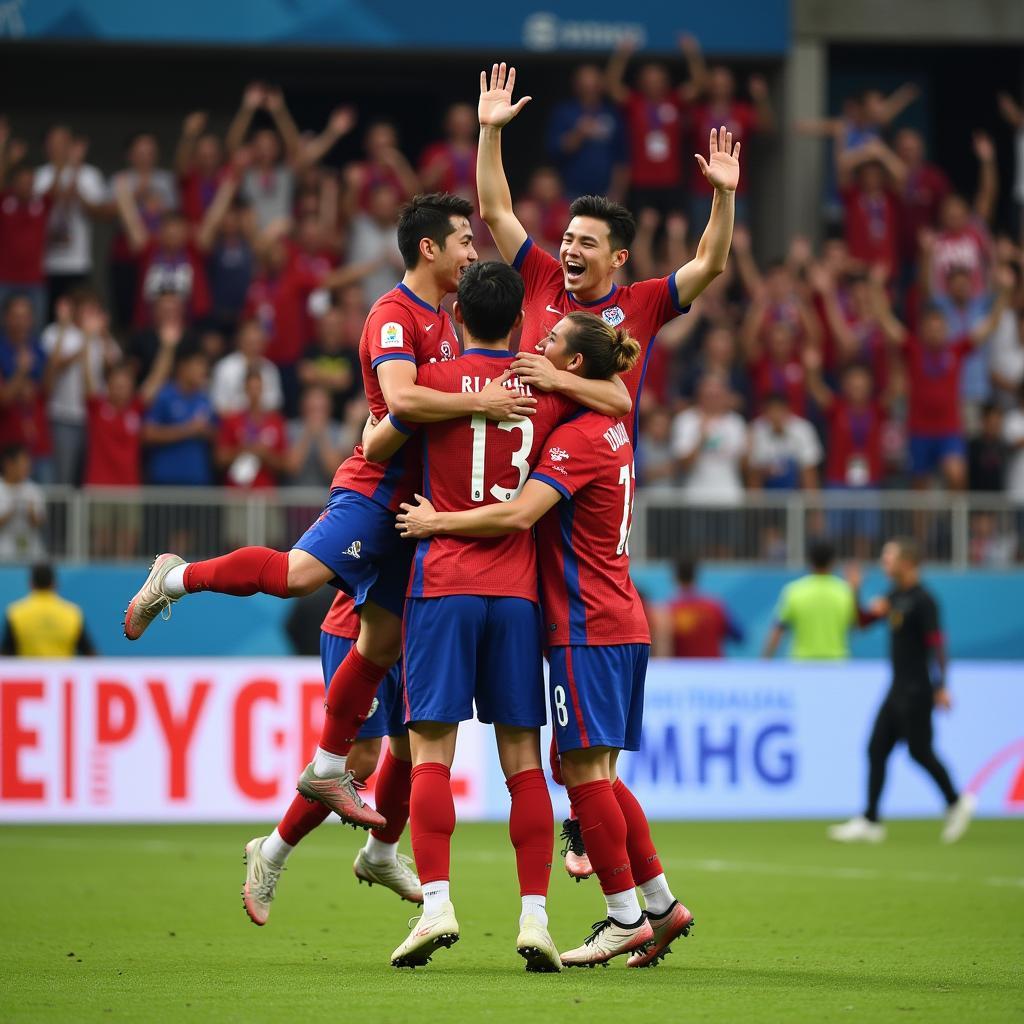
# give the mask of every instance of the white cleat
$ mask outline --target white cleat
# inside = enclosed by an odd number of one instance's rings
[[[946,822],[941,835],[941,842],[948,844],[955,843],[964,835],[972,819],[977,807],[977,797],[972,793],[963,793],[947,812]]]
[[[274,898],[277,884],[283,867],[276,865],[262,855],[262,846],[268,837],[258,837],[251,840],[245,847],[244,861],[246,865],[246,878],[241,892],[244,909],[252,922],[260,926],[264,926],[269,917],[270,905]]]
[[[353,871],[360,883],[365,882],[370,886],[377,884],[389,889],[405,900],[415,904],[422,904],[423,900],[422,891],[419,879],[414,871],[412,859],[399,853],[394,861],[376,862],[368,860],[365,849],[360,849],[353,865]]]
[[[184,564],[184,559],[172,553],[164,553],[157,556],[152,565],[146,581],[129,603],[125,612],[123,626],[124,636],[129,640],[138,640],[157,616],[166,612],[165,618],[169,618],[172,604],[181,598],[167,595],[163,585],[165,577],[171,569]]]
[[[654,931],[645,914],[638,925],[634,927],[625,926],[609,918],[593,925],[594,930],[580,947],[561,954],[561,964],[566,967],[593,967],[598,964],[606,964],[611,959],[622,954],[633,953],[646,949],[654,940]]]
[[[440,948],[449,948],[459,940],[459,925],[455,916],[454,907],[447,901],[438,913],[429,918],[424,915],[413,920],[412,931],[406,940],[392,953],[391,966],[413,968],[428,964],[434,952]]]
[[[862,816],[857,816],[841,824],[830,826],[827,831],[828,838],[837,842],[850,843],[859,842],[880,843],[886,839],[886,827],[878,822],[873,822]]]
[[[560,956],[546,927],[532,914],[527,914],[522,921],[517,942],[517,952],[526,960],[526,971],[538,973],[555,973],[561,970]]]

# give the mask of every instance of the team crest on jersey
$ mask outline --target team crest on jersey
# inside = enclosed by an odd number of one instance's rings
[[[615,328],[625,320],[625,315],[620,306],[616,305],[605,309],[601,313],[602,318],[609,324]]]
[[[441,357],[443,361],[451,361],[454,357],[454,353],[451,344],[447,341],[443,341],[440,348]]]
[[[554,447],[549,450],[549,457],[554,462],[559,462],[567,460],[570,456],[568,452],[561,448],[557,447]]]
[[[398,348],[403,347],[404,339],[404,334],[402,325],[396,322],[388,322],[383,325],[381,329],[381,337],[380,344],[381,348]]]

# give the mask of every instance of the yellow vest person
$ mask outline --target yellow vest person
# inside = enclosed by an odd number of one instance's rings
[[[82,609],[56,594],[53,568],[47,565],[33,566],[31,574],[31,591],[27,596],[9,605],[5,617],[5,627],[0,653],[11,656],[47,658],[68,658],[77,655],[95,655],[95,650],[85,628]]]

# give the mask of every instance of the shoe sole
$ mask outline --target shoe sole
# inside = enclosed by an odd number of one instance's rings
[[[564,960],[561,961],[563,968],[592,968],[596,966],[600,966],[607,967],[612,959],[627,954],[631,954],[644,951],[649,947],[654,944],[656,940],[652,937],[622,949],[610,955],[605,960],[598,960],[583,962],[567,962]]]
[[[266,924],[269,916],[261,920],[257,919],[250,907],[248,888],[248,877],[241,890],[242,904],[246,914],[249,919],[254,925],[262,927]],[[248,850],[243,851],[243,864],[248,865]]]
[[[392,959],[391,966],[398,968],[408,968],[412,969],[429,964],[433,955],[438,949],[449,948],[459,941],[459,933],[446,933],[435,937],[419,949],[403,956]]]
[[[559,973],[562,965],[551,960],[550,956],[539,946],[527,946],[517,947],[517,952],[526,962],[525,971],[532,973]]]
[[[418,906],[423,905],[422,893],[419,899],[405,895],[378,879],[372,879],[359,873],[358,869],[354,867],[353,872],[357,880],[360,885],[364,883],[371,888],[376,884],[396,894],[402,901],[406,901]]]
[[[135,641],[140,639],[150,624],[155,621],[155,617],[145,624],[141,630],[134,636],[128,634],[128,624],[135,606],[141,593],[149,584],[162,561],[167,558],[175,556],[169,553],[164,553],[157,557],[151,565],[148,576],[142,587],[136,593],[125,610],[122,625],[123,634],[128,641]]]
[[[692,916],[689,921],[659,949],[655,952],[648,950],[643,953],[644,956],[650,955],[650,959],[632,965],[626,964],[632,969],[645,969],[655,967],[668,955],[672,952],[670,945],[679,938],[688,938],[695,925],[695,920]],[[656,946],[657,940],[654,940]]]

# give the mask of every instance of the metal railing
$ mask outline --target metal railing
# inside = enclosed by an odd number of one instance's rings
[[[954,494],[943,492],[748,492],[740,505],[702,504],[678,488],[648,488],[637,491],[630,549],[635,561],[670,560],[687,554],[704,560],[753,561],[802,566],[809,538],[821,536],[833,541],[841,558],[874,558],[886,536],[911,535],[918,539],[928,560],[963,568],[973,565],[1012,566],[1024,559],[1024,505],[1016,505],[998,495]],[[163,550],[179,551],[191,558],[205,558],[245,544],[287,548],[319,514],[327,497],[325,490],[301,488],[256,492],[217,488],[74,489],[46,488],[47,515],[42,537],[50,557],[71,561],[137,561]]]

